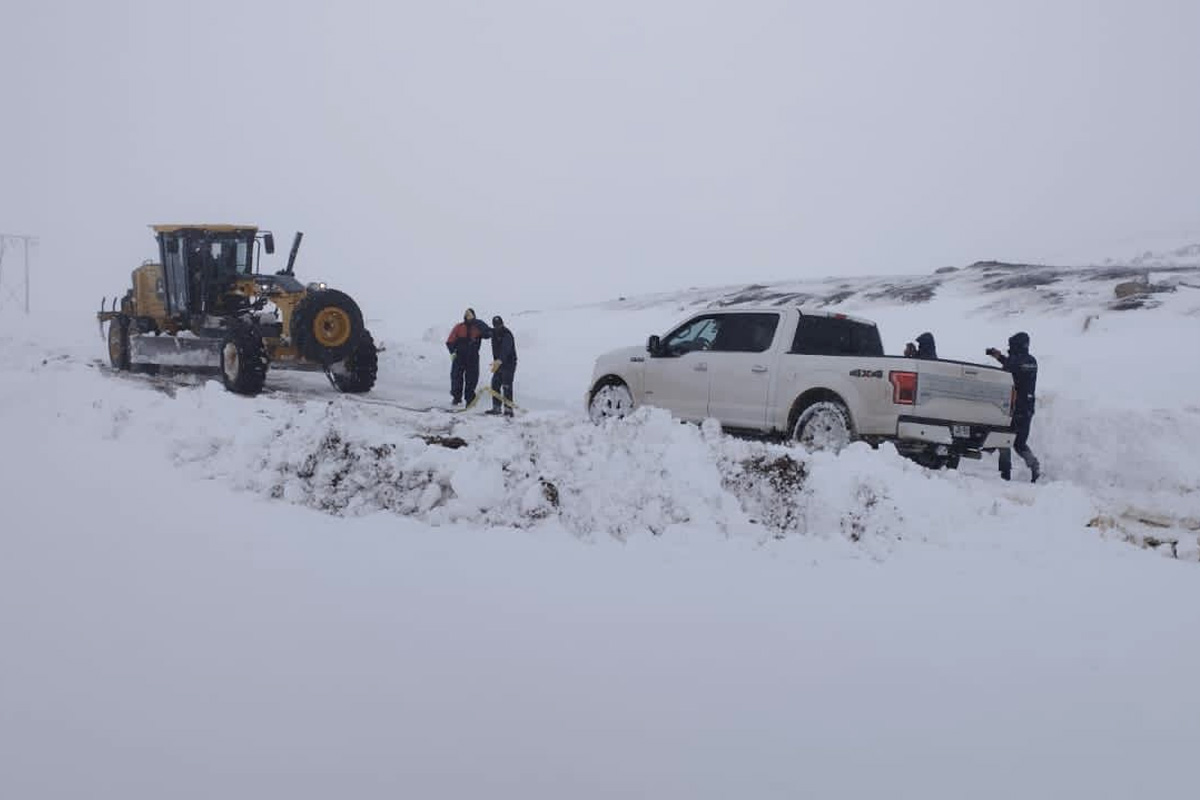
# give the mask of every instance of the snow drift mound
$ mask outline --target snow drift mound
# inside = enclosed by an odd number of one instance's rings
[[[55,402],[28,406],[35,416],[22,434],[39,446],[56,446],[46,436],[116,441],[144,452],[148,470],[166,462],[264,497],[266,502],[289,502],[344,516],[389,512],[437,525],[464,524],[475,527],[564,529],[580,537],[670,535],[699,529],[758,542],[801,536],[843,543],[852,552],[883,558],[903,542],[917,541],[952,547],[1041,536],[1012,531],[1061,531],[1095,540],[1085,526],[1098,510],[1081,489],[1065,484],[1037,488],[955,473],[932,473],[902,459],[891,450],[855,445],[839,455],[809,455],[789,446],[739,440],[721,434],[714,422],[702,427],[680,424],[663,411],[645,408],[629,419],[600,426],[565,413],[529,414],[512,421],[439,412],[416,413],[341,397],[319,400],[263,396],[252,400],[228,394],[217,382],[172,387],[171,394],[146,390],[150,384],[137,380],[105,380],[104,397],[91,400],[82,389],[95,389],[97,373],[64,360],[17,375],[29,390],[55,381]]]

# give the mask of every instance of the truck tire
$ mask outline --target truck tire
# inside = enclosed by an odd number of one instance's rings
[[[823,451],[838,452],[855,439],[848,409],[843,403],[833,400],[823,400],[812,404],[800,413],[793,431],[793,440],[809,451]]]
[[[263,388],[268,365],[268,359],[264,343],[256,328],[246,325],[239,325],[226,333],[222,341],[220,353],[220,369],[224,385],[229,390],[236,393],[250,396],[257,395]]]
[[[291,322],[291,334],[293,342],[300,353],[305,359],[324,365],[330,365],[345,359],[355,351],[364,330],[362,313],[355,301],[343,292],[330,289],[309,292],[296,306]]]
[[[947,455],[938,455],[934,453],[925,452],[912,454],[906,456],[919,465],[930,470],[954,470],[958,469],[960,462],[960,455],[952,453]]]
[[[364,393],[370,390],[376,382],[378,366],[378,351],[370,332],[364,329],[355,350],[342,362],[330,370],[334,384],[339,391],[347,393]]]
[[[631,392],[626,384],[619,380],[611,378],[600,382],[593,392],[588,406],[589,416],[592,421],[598,424],[608,419],[620,419],[631,413],[634,408],[634,401]]]
[[[111,366],[116,369],[124,371],[130,369],[129,319],[123,315],[110,319],[107,340]]]

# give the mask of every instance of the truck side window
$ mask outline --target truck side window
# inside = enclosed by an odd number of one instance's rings
[[[847,319],[814,315],[802,315],[790,352],[796,354],[849,356],[884,356],[883,349],[878,330],[875,326]]]
[[[730,313],[724,315],[719,332],[710,349],[721,352],[763,352],[770,348],[779,322],[779,315],[771,313]]]
[[[723,315],[708,315],[688,321],[667,336],[662,343],[663,350],[670,355],[678,355],[697,350],[708,350],[718,336],[721,328]]]

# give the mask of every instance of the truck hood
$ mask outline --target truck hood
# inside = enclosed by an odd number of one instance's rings
[[[596,359],[592,378],[593,383],[601,377],[609,374],[619,376],[628,383],[633,383],[640,387],[640,379],[644,362],[648,357],[645,347],[630,346],[609,351],[601,355]]]
[[[596,359],[597,369],[606,368],[610,369],[620,366],[627,367],[632,363],[648,358],[648,354],[644,345],[618,348],[602,354]]]

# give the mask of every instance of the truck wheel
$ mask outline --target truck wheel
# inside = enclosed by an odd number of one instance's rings
[[[831,400],[817,402],[809,406],[799,415],[793,433],[793,439],[808,451],[825,451],[838,452],[849,444],[854,438],[848,410],[842,403]]]
[[[594,390],[588,409],[590,419],[596,423],[600,423],[607,419],[620,419],[631,413],[634,407],[634,401],[630,390],[624,383],[614,380],[603,384]]]
[[[364,329],[355,350],[342,362],[330,369],[333,380],[337,390],[348,393],[364,393],[370,390],[376,383],[378,363],[378,352],[371,333]]]
[[[263,341],[254,328],[249,326],[239,326],[226,333],[222,341],[220,355],[222,380],[226,388],[235,393],[253,396],[259,393],[263,387],[268,364],[268,359]]]
[[[935,471],[944,469],[949,470],[954,470],[958,468],[960,462],[960,458],[959,454],[939,455],[935,453],[924,452],[912,454],[906,457],[923,467]]]
[[[317,363],[328,365],[344,360],[354,352],[364,329],[362,313],[355,301],[344,293],[336,290],[326,289],[310,292],[297,305],[291,320],[291,334],[294,344],[304,358]]]
[[[119,370],[130,370],[130,355],[129,322],[128,317],[119,316],[110,320],[107,340],[111,366]]]

